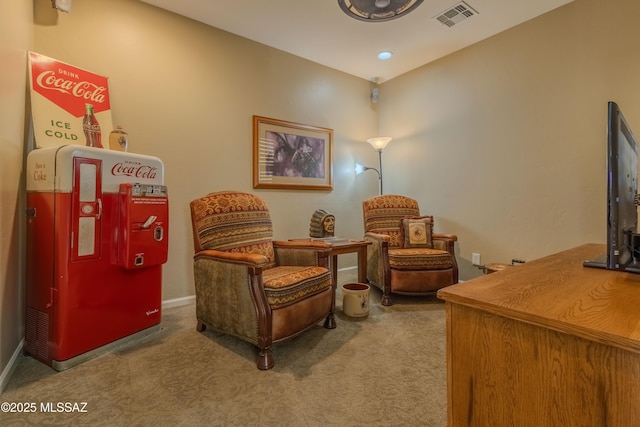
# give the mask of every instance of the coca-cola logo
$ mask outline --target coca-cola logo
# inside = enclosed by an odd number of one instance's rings
[[[118,162],[112,167],[111,172],[113,176],[127,176],[133,178],[151,179],[155,179],[158,169],[157,167],[138,163],[128,162]]]
[[[86,81],[75,81],[58,76],[54,71],[44,71],[36,77],[37,86],[43,89],[59,91],[65,94],[69,94],[75,97],[84,99],[86,101],[92,101],[93,104],[105,102],[105,93],[108,88]]]
[[[33,90],[77,118],[84,115],[86,103],[93,104],[95,113],[110,110],[110,105],[108,89],[108,79],[87,71],[30,51],[32,86]]]

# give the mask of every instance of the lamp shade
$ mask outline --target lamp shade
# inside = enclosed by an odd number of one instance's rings
[[[372,145],[375,150],[379,151],[383,150],[392,139],[391,137],[375,137],[377,138],[373,138],[367,139],[367,142]]]

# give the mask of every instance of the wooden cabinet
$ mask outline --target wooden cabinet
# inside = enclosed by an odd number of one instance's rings
[[[446,302],[447,340],[448,427],[469,426],[640,426],[640,275],[582,267],[582,261],[605,251],[605,246],[589,244],[440,290],[438,296]]]

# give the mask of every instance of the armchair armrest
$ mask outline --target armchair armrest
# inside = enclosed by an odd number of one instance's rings
[[[453,234],[437,233],[433,233],[432,237],[435,239],[447,240],[457,241],[457,235]]]
[[[258,331],[256,327],[259,316],[266,316],[268,304],[261,277],[262,270],[268,263],[268,259],[264,255],[248,253],[232,253],[215,250],[203,250],[196,253],[194,257],[194,276],[196,299],[196,314],[199,321],[198,330],[203,330],[205,324],[217,330],[245,337],[252,343],[258,343]]]
[[[308,239],[292,239],[294,240],[281,241],[279,240],[273,241],[273,246],[280,248],[304,249],[323,250],[330,250],[331,246],[327,243],[323,241],[312,240]]]
[[[391,239],[389,235],[372,232],[366,232],[364,236],[364,240],[373,242],[367,246],[367,277],[368,281],[383,290],[383,305],[389,305],[390,285],[390,271],[388,257],[389,244]]]
[[[246,265],[250,267],[262,267],[268,263],[268,259],[263,255],[252,253],[234,253],[208,249],[210,250],[204,250],[197,252],[194,256],[194,261],[196,260],[209,259],[215,261]]]
[[[277,265],[310,266],[316,266],[329,267],[328,258],[331,246],[323,241],[299,240],[292,240],[290,241],[273,241],[273,244]]]
[[[435,249],[445,250],[449,252],[455,259],[454,245],[457,240],[457,235],[453,234],[448,234],[434,233],[432,237],[433,237],[433,243]]]
[[[380,280],[380,273],[376,270],[378,269],[377,264],[384,265],[388,256],[388,249],[390,240],[390,236],[385,234],[370,232],[366,232],[364,236],[364,240],[373,242],[367,247],[368,257],[368,274],[371,273],[370,280],[376,279]]]
[[[366,232],[364,238],[365,236],[365,240],[369,240],[375,242],[375,241],[382,242],[387,242],[387,244],[390,240],[390,236],[385,234],[378,233],[372,232]]]
[[[453,283],[458,283],[458,269],[457,260],[455,254],[455,243],[457,240],[457,235],[453,234],[442,234],[434,233],[433,238],[434,248],[448,251],[451,255],[453,271]]]

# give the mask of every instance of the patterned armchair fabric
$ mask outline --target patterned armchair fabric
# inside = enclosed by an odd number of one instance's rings
[[[197,329],[202,332],[206,327],[244,339],[258,347],[257,367],[263,370],[273,368],[272,344],[299,334],[324,319],[326,328],[334,328],[335,287],[328,269],[328,246],[321,242],[278,242],[272,240],[272,225],[267,206],[259,197],[247,193],[228,191],[209,194],[190,203],[193,231]]]
[[[454,244],[457,239],[457,235],[432,233],[433,217],[421,216],[417,201],[411,198],[399,195],[383,195],[363,201],[363,210],[365,239],[373,242],[368,248],[367,274],[369,282],[382,289],[382,305],[392,305],[391,294],[424,295],[432,293],[441,288],[458,282],[458,269],[454,251]],[[403,228],[409,222],[425,224],[418,230],[429,233],[428,239],[421,235],[424,245],[409,245],[405,233],[410,228]]]
[[[191,205],[194,224],[194,240],[197,251],[205,249],[214,249],[236,253],[255,253],[264,255],[269,263],[274,263],[274,257],[272,239],[272,225],[268,209],[264,201],[253,195],[235,192],[224,192],[220,193],[213,193],[203,198],[193,201]]]

